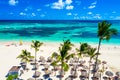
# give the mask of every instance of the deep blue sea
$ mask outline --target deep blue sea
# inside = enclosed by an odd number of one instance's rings
[[[0,24],[0,41],[11,41],[18,40],[16,41],[22,40],[24,41],[39,40],[43,42],[48,41],[56,42],[60,42],[64,40],[69,39],[73,42],[83,42],[94,43],[98,43],[97,30],[98,26],[98,22],[102,22],[101,21],[91,20],[25,20],[19,21],[21,20],[16,20],[8,21],[6,20],[2,21],[1,19]],[[105,41],[103,41],[103,43],[112,44],[120,44],[120,21],[118,20],[111,20],[110,23],[112,23],[112,28],[116,28],[118,31],[118,35],[116,36],[112,36],[112,37],[109,42]]]

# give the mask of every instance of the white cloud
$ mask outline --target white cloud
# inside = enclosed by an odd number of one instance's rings
[[[76,4],[79,5],[81,4],[81,1],[75,1]]]
[[[92,17],[96,19],[101,19],[102,17],[101,18],[100,14],[96,14],[96,15]]]
[[[63,9],[63,8],[65,4],[63,1],[64,0],[58,0],[58,2],[53,3],[52,7],[50,8],[59,9]]]
[[[101,15],[99,14],[95,14],[99,16]]]
[[[68,5],[70,5],[72,2],[72,0],[67,0],[64,2]]]
[[[23,10],[28,11],[27,7],[26,9]]]
[[[41,9],[37,9],[37,11],[41,11]]]
[[[27,7],[23,10],[27,11],[32,9],[32,7]]]
[[[74,19],[81,19],[77,16],[75,16]]]
[[[74,14],[74,19],[80,19],[80,16],[79,18],[78,13],[74,13],[73,16]]]
[[[23,16],[27,14],[26,13],[22,12],[21,12],[18,14]]]
[[[92,5],[87,8],[92,9],[96,7],[95,5]]]
[[[95,5],[97,4],[97,1],[94,2],[90,4]]]
[[[92,14],[92,12],[88,12],[87,14]]]
[[[97,1],[96,1],[92,3],[91,4],[88,8],[88,9],[92,9],[96,7]]]
[[[74,6],[69,5],[71,6],[66,6],[66,9],[69,10],[74,8]]]
[[[73,14],[71,13],[67,13],[68,14],[65,14],[69,16]]]
[[[86,16],[81,16],[80,19],[86,19]]]
[[[75,12],[74,16],[78,16],[77,12],[76,14]]]
[[[69,10],[75,8],[73,7],[75,6],[71,5],[73,1],[72,0],[68,0],[62,1],[64,0],[58,0],[58,2],[54,2],[51,7],[51,8],[56,9],[65,9]]]
[[[19,2],[15,0],[9,0],[9,5],[13,5],[13,6],[17,4]]]
[[[88,16],[80,16],[80,19],[87,20],[92,19],[92,17]]]
[[[45,15],[46,14],[41,14],[40,17],[44,17]]]
[[[36,16],[36,14],[34,13],[32,13],[32,16]]]

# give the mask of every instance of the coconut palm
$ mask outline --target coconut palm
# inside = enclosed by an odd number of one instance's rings
[[[91,45],[89,45],[86,43],[80,43],[80,45],[79,50],[77,47],[76,51],[79,53],[77,54],[79,58],[83,58],[84,55],[86,55],[87,51],[90,46]]]
[[[88,80],[89,80],[90,70],[91,67],[90,62],[91,62],[94,57],[95,59],[96,54],[95,51],[96,53],[96,48],[92,48],[92,47],[87,50],[87,55],[88,55],[90,59],[89,60],[89,66],[88,70],[89,68],[88,73]]]
[[[98,29],[97,34],[99,35],[97,35],[99,38],[99,42],[97,51],[96,55],[97,54],[96,58],[94,71],[93,76],[94,77],[96,72],[97,72],[96,68],[98,60],[98,56],[101,44],[102,40],[106,40],[109,41],[112,35],[117,35],[117,30],[113,28],[110,28],[112,24],[106,21],[101,21],[103,22],[98,23]]]
[[[36,74],[36,63],[37,51],[39,51],[40,46],[44,43],[37,41],[32,41],[31,47],[35,49],[35,76]],[[36,78],[34,79],[36,80]]]
[[[56,61],[57,57],[59,56],[58,53],[55,52],[53,53],[51,59],[52,57],[52,61],[51,65],[52,65],[54,69],[53,70],[55,71],[55,75],[53,76],[56,76],[56,70],[58,69],[54,68],[57,66],[57,62],[58,62],[60,61]]]
[[[67,51],[71,50],[72,46],[71,42],[69,41],[71,40],[66,40],[62,43],[64,44],[61,44],[60,48],[59,46],[59,53],[61,54],[56,53],[58,54],[54,53],[52,54],[52,58],[53,56],[56,60],[53,62],[52,63],[52,64],[57,65],[58,65],[59,62],[61,64],[61,68],[60,75],[63,75],[63,71],[68,71],[69,67],[69,65],[67,63],[68,60],[74,56],[74,54],[69,54],[69,52]],[[62,78],[59,79],[62,80]]]
[[[78,59],[77,63],[79,60],[79,58],[82,58],[87,55],[87,52],[90,47],[91,46],[86,43],[80,43],[80,47],[78,48],[76,48],[76,50],[78,53],[77,52]]]
[[[90,47],[91,46],[86,43],[80,43],[80,47],[75,50],[79,53],[77,53],[78,59],[77,64],[78,66],[79,58],[82,58],[87,55],[87,52]],[[75,68],[75,73],[76,73],[77,69],[77,65]],[[75,75],[75,74],[74,74],[74,75]]]
[[[31,56],[31,53],[26,50],[22,50],[22,53],[16,57],[22,60],[21,61],[21,62],[24,61],[26,62],[26,67],[27,65],[27,64],[30,60],[30,59],[35,57]]]

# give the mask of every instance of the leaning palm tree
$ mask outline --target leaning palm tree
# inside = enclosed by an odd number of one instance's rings
[[[94,78],[95,76],[96,71],[97,72],[96,68],[98,61],[98,56],[101,44],[102,40],[106,40],[109,41],[112,35],[117,35],[117,30],[113,28],[110,28],[112,24],[106,21],[101,21],[103,22],[98,23],[98,32],[97,33],[99,38],[99,42],[97,51],[96,55],[97,53],[95,64],[94,70],[92,71],[94,71],[93,76]]]
[[[35,76],[36,74],[36,63],[37,59],[36,61],[37,54],[37,50],[38,52],[40,47],[43,43],[38,41],[32,41],[31,47],[35,49]],[[35,79],[36,80],[36,76]]]
[[[27,66],[28,61],[29,62],[31,58],[35,58],[32,56],[31,57],[31,53],[26,50],[22,50],[22,53],[16,57],[22,60],[20,61],[25,61],[26,63],[26,68]]]
[[[58,54],[54,53],[52,54],[52,58],[53,57],[56,59],[54,62],[51,63],[54,65],[58,65],[59,62],[61,64],[61,68],[60,75],[63,75],[63,71],[68,71],[69,67],[69,65],[67,63],[68,60],[74,56],[74,54],[69,54],[69,52],[67,51],[71,50],[72,46],[71,42],[69,41],[71,40],[66,40],[62,43],[64,44],[61,44],[60,48],[59,46],[59,53],[61,54],[56,53]],[[62,80],[62,77],[60,77],[60,80]],[[55,56],[56,57],[54,57],[54,56]]]

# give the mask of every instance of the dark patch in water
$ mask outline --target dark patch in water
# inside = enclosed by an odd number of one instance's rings
[[[63,32],[63,34],[70,34],[70,32]]]
[[[10,28],[6,29],[0,31],[0,33],[5,33],[10,34],[10,33],[19,35],[20,36],[28,37],[35,36],[44,37],[48,37],[55,34],[60,31],[65,31],[67,32],[64,32],[64,34],[69,34],[69,32],[66,31],[72,30],[79,29],[82,27],[78,26],[73,26],[69,27],[39,27],[27,28],[23,28],[18,30]]]

